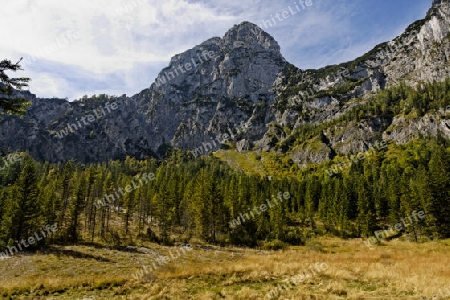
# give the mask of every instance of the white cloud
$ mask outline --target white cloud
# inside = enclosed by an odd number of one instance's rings
[[[228,20],[235,17],[215,15],[214,11],[199,4],[190,4],[182,0],[165,0],[164,2],[155,0],[132,0],[128,1],[116,0],[80,0],[68,2],[56,0],[36,1],[16,0],[7,2],[2,4],[2,10],[12,12],[0,20],[0,25],[4,28],[15,28],[2,34],[2,40],[9,42],[0,45],[3,51],[21,53],[26,57],[42,52],[42,58],[53,61],[84,66],[93,71],[100,72],[129,68],[135,62],[147,62],[168,61],[173,51],[183,51],[190,41],[186,38],[182,46],[172,40],[187,35],[192,37],[196,33],[189,30],[192,26],[201,22]],[[76,40],[71,40],[69,45],[50,52],[45,49],[61,40],[63,36],[70,32],[76,32],[80,38]]]
[[[276,2],[265,0],[219,0],[76,0],[71,1],[51,0],[39,1],[25,0],[3,1],[0,26],[4,28],[0,42],[0,52],[12,61],[24,56],[29,62],[20,76],[32,77],[31,90],[39,96],[79,97],[80,95],[97,93],[132,94],[150,86],[162,66],[167,66],[170,59],[174,54],[183,52],[214,36],[222,36],[232,25],[248,20],[261,26],[261,21],[269,19],[272,14],[282,11],[295,4],[293,0],[284,0]],[[279,43],[286,58],[299,67],[317,67],[327,62],[334,63],[344,59],[352,59],[354,54],[368,45],[374,38],[359,38],[360,29],[353,23],[353,16],[364,4],[348,0],[324,1],[312,0],[313,5],[268,29]],[[68,38],[74,34],[79,38]]]
[[[36,75],[33,79],[33,85],[36,85],[40,86],[40,90],[44,93],[48,95],[52,94],[56,96],[60,91],[61,90],[66,90],[65,81],[46,74],[36,74]]]

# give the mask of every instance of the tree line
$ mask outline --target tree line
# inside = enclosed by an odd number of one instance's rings
[[[46,243],[75,244],[81,242],[95,242],[123,245],[145,240],[167,244],[177,241],[188,242],[197,239],[211,243],[246,246],[259,246],[272,242],[300,245],[312,236],[330,234],[346,238],[372,236],[374,231],[393,224],[414,211],[426,211],[426,217],[401,231],[416,240],[450,237],[450,158],[446,141],[437,139],[421,139],[402,146],[390,145],[388,152],[378,152],[364,160],[353,163],[348,169],[331,177],[324,172],[325,168],[312,171],[304,170],[290,176],[269,178],[247,174],[232,169],[213,156],[195,158],[189,153],[174,150],[168,159],[161,161],[155,159],[139,160],[129,157],[123,161],[86,165],[70,161],[58,164],[37,162],[25,152],[19,154],[22,159],[4,166],[0,173],[0,249],[33,235],[34,231],[48,224],[56,224],[59,230],[52,237],[42,241],[40,246]],[[290,197],[237,226],[230,226],[230,222],[254,207],[263,205],[281,191],[289,193]],[[154,175],[154,180],[142,181],[140,185],[121,194],[116,192],[138,181],[144,173]],[[104,205],[96,205],[102,198],[115,193],[118,195]]]

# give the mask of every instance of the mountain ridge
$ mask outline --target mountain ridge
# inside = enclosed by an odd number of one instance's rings
[[[182,53],[173,56],[168,66],[162,70],[150,87],[132,96],[110,97],[102,94],[94,99],[69,102],[61,100],[40,99],[28,92],[21,92],[34,104],[23,119],[7,116],[0,124],[0,151],[14,150],[29,151],[39,159],[51,161],[65,161],[72,158],[82,162],[93,162],[124,158],[128,155],[143,158],[149,156],[162,157],[169,148],[192,150],[217,137],[229,133],[230,139],[224,142],[225,146],[239,150],[274,151],[290,155],[295,163],[305,164],[319,162],[333,157],[334,153],[347,154],[362,150],[375,141],[380,135],[399,144],[410,141],[401,130],[389,137],[384,133],[386,126],[363,124],[360,132],[349,131],[345,136],[336,136],[324,131],[319,153],[306,144],[282,147],[289,139],[296,139],[292,133],[307,125],[320,124],[337,118],[367,100],[369,95],[403,82],[415,86],[421,81],[444,80],[450,71],[448,60],[450,53],[449,41],[450,5],[448,0],[434,1],[424,20],[412,23],[404,33],[393,40],[376,46],[366,54],[351,61],[315,70],[301,70],[285,60],[275,39],[256,25],[246,21],[233,26],[221,37],[213,37]],[[59,139],[56,134],[94,109],[101,107],[108,101],[122,103],[117,110]],[[390,121],[390,125],[403,122],[399,116]],[[350,145],[342,146],[337,140],[351,140]]]

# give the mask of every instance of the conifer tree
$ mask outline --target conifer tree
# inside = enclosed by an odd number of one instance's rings
[[[0,61],[0,113],[5,114],[16,114],[23,115],[27,111],[24,109],[31,105],[25,98],[21,96],[14,92],[14,89],[20,90],[24,87],[28,86],[29,78],[22,77],[20,78],[11,78],[4,72],[11,71],[16,72],[14,71],[23,70],[20,65],[21,59],[17,62],[13,64],[10,60],[4,59],[6,60]]]
[[[340,233],[342,237],[347,237],[348,227],[349,220],[348,219],[349,199],[348,201],[347,191],[345,190],[345,186],[342,178],[338,178],[335,187],[334,204],[336,208],[335,213],[336,222],[337,226],[337,229]]]
[[[162,243],[167,245],[171,243],[170,236],[170,231],[173,217],[172,213],[173,203],[166,185],[163,183],[160,187],[157,196],[155,196],[157,200],[156,208],[158,220],[160,236],[160,239]]]
[[[442,146],[437,145],[433,151],[429,165],[429,177],[430,189],[432,196],[431,203],[428,203],[428,212],[434,217],[436,224],[436,229],[439,237],[450,237],[450,165],[448,156]]]
[[[42,213],[43,223],[51,225],[56,224],[59,211],[61,206],[60,199],[57,194],[57,190],[56,186],[57,184],[55,179],[51,178],[41,189],[40,197],[42,202]]]
[[[357,220],[358,226],[360,233],[364,236],[368,236],[372,233],[375,226],[376,219],[375,216],[375,208],[373,200],[371,197],[371,193],[369,185],[367,179],[362,175],[359,180],[358,187],[358,216]]]
[[[124,222],[125,235],[128,235],[129,231],[129,226],[133,215],[135,210],[135,206],[136,190],[132,190],[132,191],[124,195],[123,199],[125,211],[123,215],[123,224]],[[131,181],[127,184],[131,185]]]
[[[18,240],[29,236],[35,231],[40,224],[38,224],[38,220],[40,213],[40,205],[38,201],[38,196],[39,192],[37,184],[38,183],[35,164],[32,158],[28,156],[25,160],[24,166],[16,183],[14,184],[15,188],[13,194],[15,198],[11,199],[14,203],[10,203],[12,210],[10,211],[14,228],[12,228],[13,237]]]
[[[217,235],[222,232],[222,227],[225,222],[225,215],[223,203],[223,198],[220,190],[218,184],[217,177],[212,176],[208,183],[208,189],[209,189],[208,193],[211,200],[211,209],[210,226],[210,230],[211,242],[216,243]]]
[[[70,222],[67,230],[69,241],[77,245],[80,237],[79,232],[79,227],[80,215],[83,209],[86,202],[85,201],[87,194],[87,183],[86,174],[83,173],[79,174],[78,172],[74,174],[74,179],[76,182],[76,187],[74,190],[74,194],[69,205],[69,210]]]
[[[69,204],[69,200],[72,192],[72,184],[71,180],[74,170],[74,160],[70,160],[66,162],[61,173],[60,178],[58,181],[58,186],[59,192],[61,199],[61,207],[58,220],[58,228],[66,228],[66,212],[68,208]]]

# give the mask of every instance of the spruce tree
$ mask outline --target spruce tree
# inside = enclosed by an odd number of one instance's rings
[[[4,59],[6,60],[0,61],[0,113],[5,114],[17,114],[21,115],[26,113],[26,108],[31,105],[28,101],[13,90],[20,90],[24,87],[28,86],[29,78],[22,77],[20,78],[11,78],[4,72],[11,71],[16,72],[14,71],[23,70],[20,65],[21,59],[17,62],[13,64],[10,60]]]
[[[87,184],[86,173],[79,174],[78,172],[74,174],[74,181],[76,178],[76,188],[74,189],[74,193],[71,199],[69,206],[69,210],[70,222],[67,230],[69,241],[75,244],[77,244],[80,238],[79,227],[80,215],[83,209],[86,202],[85,201],[87,193]]]
[[[358,228],[361,234],[366,237],[372,234],[373,230],[375,226],[376,219],[375,212],[375,206],[373,200],[371,196],[371,192],[370,187],[367,180],[364,176],[361,176],[358,183],[358,191],[357,189],[358,197],[358,219],[357,217]]]
[[[444,147],[440,145],[436,145],[429,163],[429,177],[430,189],[432,196],[431,203],[428,203],[428,212],[434,217],[436,224],[438,237],[450,237],[450,165],[448,156],[445,151]]]
[[[27,157],[25,160],[24,166],[16,183],[14,184],[15,188],[13,193],[14,197],[12,205],[12,210],[10,211],[12,218],[14,227],[12,230],[13,234],[12,235],[15,239],[20,240],[31,235],[37,228],[41,224],[38,224],[38,219],[40,215],[40,206],[38,199],[39,189],[38,191],[36,168],[35,163],[31,157]]]

